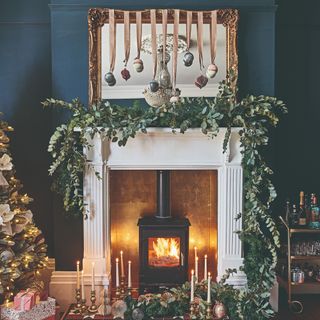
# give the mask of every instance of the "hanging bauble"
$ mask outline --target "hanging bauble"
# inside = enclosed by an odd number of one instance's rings
[[[159,84],[156,80],[152,80],[149,84],[150,90],[152,92],[157,92],[159,88]]]
[[[166,65],[161,71],[159,77],[160,86],[164,88],[169,88],[171,85],[171,80],[170,75],[168,71]]]
[[[207,77],[210,78],[214,78],[216,75],[218,71],[218,67],[214,64],[210,64],[207,69],[206,74]]]
[[[226,308],[223,303],[219,302],[216,302],[213,308],[213,314],[216,320],[217,319],[222,319],[226,316],[227,312],[226,313]]]
[[[129,78],[130,80],[131,75],[130,77],[130,73],[128,69],[124,68],[121,72],[122,78],[127,81]]]
[[[201,89],[202,87],[203,89],[204,85],[205,87],[208,81],[208,78],[206,76],[202,75],[198,77],[197,78],[195,82],[195,85],[199,88]]]
[[[109,72],[105,74],[105,80],[109,86],[114,86],[116,84],[116,80],[112,72]]]
[[[132,313],[132,319],[135,320],[142,320],[144,317],[144,313],[141,309],[137,308],[135,308]]]
[[[143,71],[144,67],[143,62],[141,59],[137,58],[136,58],[133,63],[133,64],[135,71],[139,73]]]
[[[184,65],[188,67],[192,65],[193,64],[194,56],[191,52],[187,51],[189,52],[186,52],[183,58]]]

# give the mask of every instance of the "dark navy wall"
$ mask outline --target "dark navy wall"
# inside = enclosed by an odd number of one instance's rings
[[[51,95],[51,51],[50,28],[50,14],[48,6],[49,1],[43,0],[12,0],[0,2],[0,111],[4,113],[3,119],[7,120],[15,129],[14,133],[10,134],[12,154],[17,171],[17,177],[21,179],[25,187],[24,190],[31,196],[35,198],[32,208],[36,222],[43,231],[49,246],[49,255],[53,257],[53,238],[54,228],[52,216],[52,198],[49,189],[49,179],[47,173],[49,161],[46,150],[51,128],[51,117],[50,112],[42,110],[40,103],[44,98]]]
[[[316,0],[301,1],[279,0],[279,7],[277,15],[276,68],[276,95],[283,99],[288,105],[289,113],[283,120],[280,125],[275,143],[275,155],[276,160],[275,167],[276,172],[275,176],[278,193],[278,202],[282,207],[287,195],[298,202],[298,193],[300,189],[309,192],[315,192],[320,196],[320,168],[319,161],[320,157],[319,138],[320,105],[319,100],[319,87],[320,61],[319,57],[320,47],[320,2]]]

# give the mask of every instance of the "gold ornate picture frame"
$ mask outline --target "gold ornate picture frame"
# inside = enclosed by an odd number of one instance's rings
[[[102,94],[101,67],[102,62],[101,47],[101,35],[102,27],[109,22],[109,9],[105,8],[90,8],[88,14],[88,25],[89,47],[89,104],[91,105],[102,99]],[[231,70],[233,73],[232,82],[232,86],[235,87],[238,79],[238,63],[237,40],[237,36],[239,15],[238,10],[232,9],[220,9],[217,14],[218,20],[218,24],[222,24],[226,29],[226,68],[227,76]],[[124,10],[116,10],[115,13],[117,23],[120,24],[124,22],[123,14]],[[148,10],[142,12],[142,22],[146,24],[150,22],[150,11]],[[210,11],[204,11],[204,23],[206,24],[210,23]],[[181,10],[180,24],[186,23],[186,11]],[[168,10],[168,23],[173,23],[173,10]],[[130,22],[135,23],[135,11],[130,12]],[[157,13],[157,22],[161,23],[161,9]],[[193,19],[196,20],[196,13],[195,11]]]

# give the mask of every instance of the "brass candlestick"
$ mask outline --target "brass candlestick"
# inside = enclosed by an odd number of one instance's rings
[[[191,319],[195,319],[193,318],[195,317],[197,312],[195,311],[197,311],[196,304],[193,302],[191,302],[190,305],[190,315]]]
[[[80,288],[77,288],[76,290],[76,294],[75,299],[76,297],[76,302],[75,309],[80,311],[81,309],[81,295]]]
[[[98,308],[96,304],[95,305],[96,301],[96,294],[95,290],[91,290],[90,298],[91,304],[91,305],[88,310],[89,310],[90,313],[96,313],[98,310]]]
[[[117,286],[116,289],[115,296],[115,300],[120,300],[121,296],[121,291],[119,286]]]
[[[125,287],[125,276],[123,275],[121,275],[120,282],[120,298],[123,299],[125,295],[126,292]]]
[[[82,299],[81,302],[81,314],[86,314],[87,312],[86,299]]]
[[[212,314],[212,307],[211,303],[209,303],[207,304],[206,313],[206,319],[210,320],[213,319]]]

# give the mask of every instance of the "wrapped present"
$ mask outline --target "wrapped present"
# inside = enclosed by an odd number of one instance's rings
[[[40,301],[38,304],[34,305],[32,309],[27,311],[17,310],[14,308],[14,304],[8,304],[10,305],[5,304],[1,306],[1,310],[0,319],[3,320],[55,320],[55,299],[49,297],[47,301]]]
[[[28,311],[32,309],[32,308],[36,303],[36,301],[35,292],[26,290],[28,291],[20,291],[14,298],[14,309],[22,311]]]

